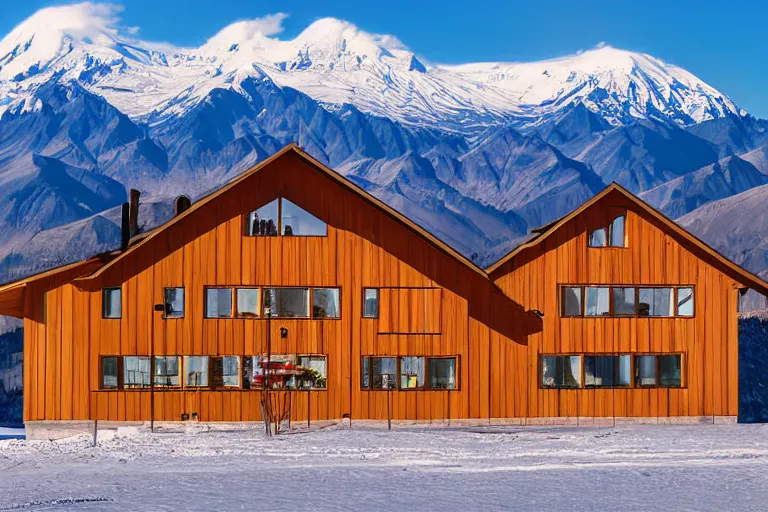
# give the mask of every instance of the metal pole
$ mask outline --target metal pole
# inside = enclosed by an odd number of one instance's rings
[[[155,317],[155,313],[157,309],[157,305],[156,304],[152,311],[151,329],[150,352],[150,416],[150,420],[151,432],[154,433],[154,390],[155,372],[154,349],[154,337]]]
[[[271,380],[270,374],[271,368],[271,310],[267,310],[265,313],[267,317],[267,356],[266,365],[264,371],[264,395],[265,409],[267,416],[266,420],[267,428],[267,435],[271,437],[272,433],[271,420],[272,418],[270,398]]]
[[[390,409],[391,397],[391,386],[390,388],[388,384],[387,393],[387,412],[388,430],[391,430],[391,413]]]

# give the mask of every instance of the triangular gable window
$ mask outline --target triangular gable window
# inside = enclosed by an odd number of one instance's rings
[[[288,200],[283,198],[279,198],[246,215],[246,236],[278,236],[278,234],[285,236],[327,236],[327,224],[311,214]]]

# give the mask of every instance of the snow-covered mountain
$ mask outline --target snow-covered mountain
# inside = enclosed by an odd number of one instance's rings
[[[482,264],[491,262],[525,238],[530,228],[567,213],[614,180],[676,217],[765,183],[768,123],[748,116],[727,97],[687,71],[653,57],[604,46],[571,56],[534,63],[480,63],[450,66],[433,63],[409,49],[393,36],[370,34],[345,21],[327,18],[315,21],[291,41],[279,38],[283,14],[231,24],[195,49],[142,41],[135,29],[122,26],[115,5],[88,3],[42,9],[0,40],[0,281],[87,256],[118,242],[117,209],[130,186],[143,190],[148,206],[141,212],[146,228],[163,221],[170,214],[169,201],[180,192],[197,198],[293,141]],[[753,270],[762,272],[760,256],[743,260]]]

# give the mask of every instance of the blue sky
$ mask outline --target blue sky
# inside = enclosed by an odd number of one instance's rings
[[[739,105],[759,117],[768,118],[768,0],[738,0],[729,2],[677,0],[631,2],[623,0],[529,0],[522,2],[511,0],[474,0],[467,2],[408,0],[367,1],[353,0],[284,0],[278,1],[234,0],[124,0],[122,17],[126,25],[140,27],[139,38],[185,45],[199,45],[230,22],[281,12],[289,14],[280,38],[292,38],[315,19],[330,16],[348,20],[366,31],[394,35],[418,54],[433,62],[446,63],[499,60],[524,61],[555,57],[590,48],[603,41],[614,47],[648,53],[685,68],[728,95]],[[69,2],[36,0],[5,0],[0,19],[0,34],[4,34],[39,8]]]

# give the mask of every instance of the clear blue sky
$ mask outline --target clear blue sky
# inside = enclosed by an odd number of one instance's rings
[[[279,1],[225,0],[116,0],[126,8],[122,16],[125,24],[140,27],[139,38],[183,45],[198,45],[231,22],[278,12],[289,13],[282,38],[292,38],[315,19],[330,16],[348,20],[368,32],[393,34],[418,54],[433,62],[454,63],[495,60],[524,61],[555,57],[590,48],[603,41],[614,47],[648,53],[685,68],[728,95],[739,105],[759,117],[768,117],[768,0],[734,0],[725,2],[713,0],[647,0],[643,1],[609,0],[475,0],[459,2],[426,0],[283,0]],[[40,7],[70,2],[36,0],[4,0],[0,22],[0,34],[4,34]]]

